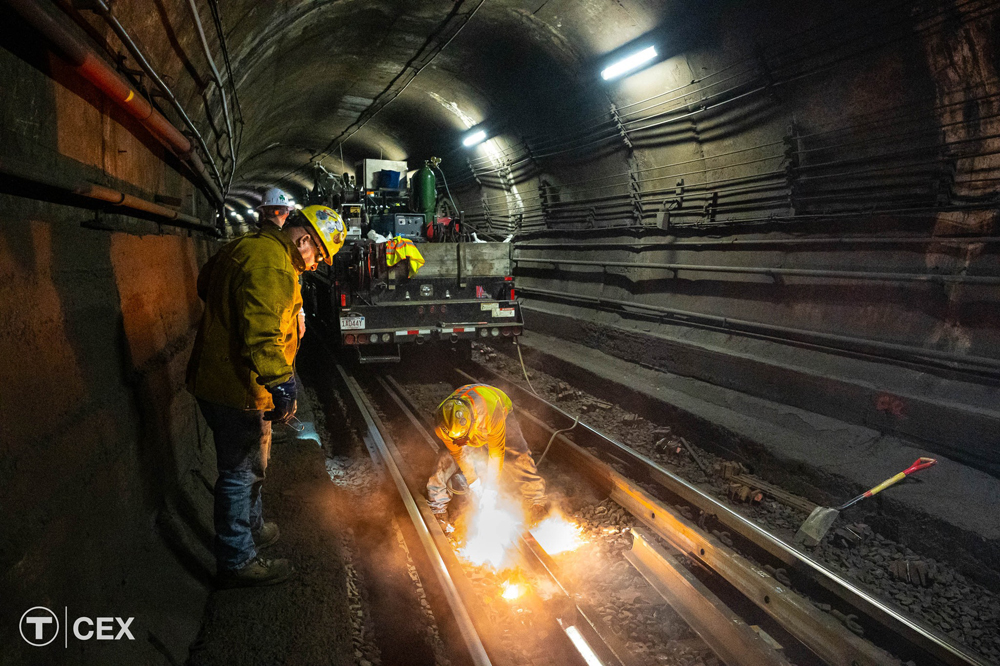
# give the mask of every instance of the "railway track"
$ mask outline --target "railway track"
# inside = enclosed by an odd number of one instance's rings
[[[580,421],[570,436],[556,431],[570,428],[575,418],[484,367],[472,363],[461,368],[438,368],[436,378],[457,385],[473,382],[491,383],[507,392],[514,402],[525,436],[535,451],[551,442],[548,459],[584,479],[601,495],[609,497],[634,518],[631,549],[624,554],[628,562],[726,665],[827,664],[833,666],[888,666],[899,664],[957,666],[990,664],[948,637],[876,599],[661,466]],[[370,453],[394,485],[413,527],[411,534],[424,554],[422,577],[435,583],[438,604],[434,611],[457,663],[507,663],[513,660],[491,619],[452,544],[424,503],[423,488],[439,449],[416,402],[394,377],[356,377],[339,365],[335,366]],[[562,572],[556,558],[549,557],[528,533],[518,543],[519,564],[550,591],[533,609],[531,630],[539,639],[532,649],[547,654],[535,663],[629,665],[659,662],[633,652],[574,587],[575,578]]]

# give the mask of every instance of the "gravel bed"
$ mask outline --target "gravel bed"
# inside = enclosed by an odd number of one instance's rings
[[[1000,663],[1000,600],[996,594],[956,572],[945,563],[921,556],[913,550],[874,531],[870,525],[838,521],[819,545],[811,550],[811,555],[837,573],[886,602],[940,630],[995,663]],[[528,367],[528,375],[535,392],[571,414],[586,412],[582,420],[667,468],[789,543],[806,514],[766,497],[758,503],[750,504],[729,499],[730,483],[714,472],[727,461],[699,447],[696,441],[688,441],[711,473],[705,474],[682,447],[678,437],[662,424],[655,424],[622,407],[604,401],[541,371]],[[518,360],[476,343],[473,349],[474,360],[502,374],[509,380],[527,388]]]

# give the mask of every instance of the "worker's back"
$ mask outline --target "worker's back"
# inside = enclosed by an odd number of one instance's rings
[[[302,304],[298,279],[298,272],[292,262],[295,246],[277,226],[270,226],[230,242],[207,262],[198,278],[198,293],[206,302],[188,369],[188,387],[195,396],[205,400],[239,409],[269,409],[272,405],[270,394],[257,380],[261,376],[265,383],[272,384],[290,378],[299,341],[297,316]]]

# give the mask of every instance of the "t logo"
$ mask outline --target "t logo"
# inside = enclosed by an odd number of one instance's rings
[[[44,607],[39,606],[28,609],[22,616],[20,623],[20,632],[23,639],[32,646],[40,647],[50,644],[59,635],[59,621],[54,612]]]

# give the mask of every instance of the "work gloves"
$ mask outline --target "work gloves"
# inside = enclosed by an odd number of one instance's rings
[[[296,413],[297,407],[296,397],[297,393],[297,389],[294,375],[286,381],[268,389],[271,395],[275,408],[264,413],[264,420],[282,424],[289,424]]]

